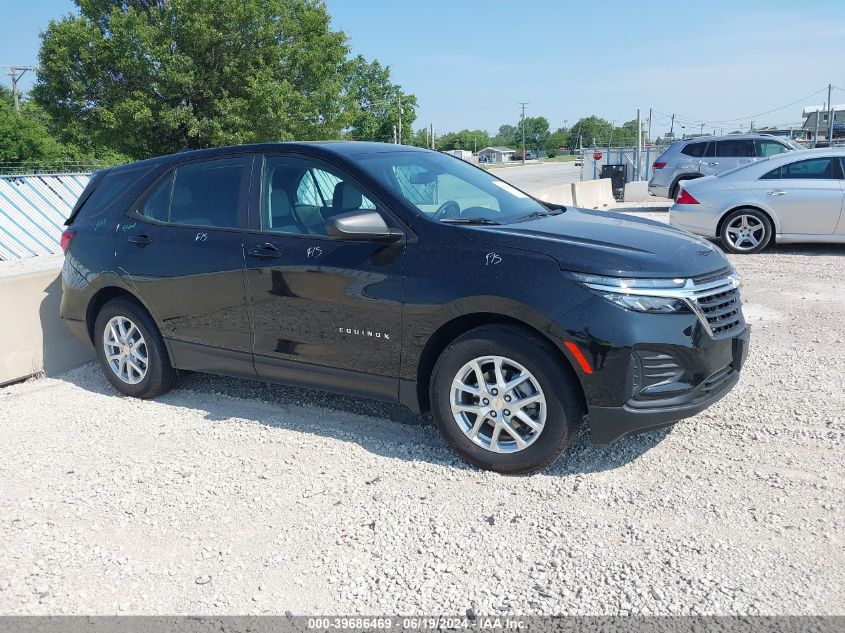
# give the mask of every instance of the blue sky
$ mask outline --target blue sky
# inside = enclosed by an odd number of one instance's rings
[[[554,129],[591,113],[620,123],[635,117],[637,108],[655,110],[654,131],[668,130],[668,114],[677,113],[679,124],[697,132],[703,119],[706,130],[747,128],[752,114],[756,125],[800,123],[802,105],[823,103],[826,92],[804,99],[831,83],[845,88],[845,22],[840,0],[739,2],[718,0],[695,4],[656,0],[645,3],[542,0],[428,0],[421,2],[387,0],[326,0],[335,27],[348,33],[352,50],[391,66],[394,79],[419,98],[417,127],[432,123],[439,133],[467,127],[495,131],[501,123],[516,123],[520,101],[528,101],[527,114],[546,116]],[[50,21],[76,9],[70,0],[6,0],[0,29],[0,64],[33,64],[37,59],[40,32]],[[834,90],[833,103],[845,103],[845,90]],[[761,113],[799,102],[766,115]]]

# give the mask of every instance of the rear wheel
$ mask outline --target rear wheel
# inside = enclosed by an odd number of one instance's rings
[[[523,474],[538,470],[554,462],[569,444],[583,415],[579,386],[562,365],[563,360],[554,354],[543,341],[521,328],[505,325],[492,325],[478,328],[461,336],[446,348],[436,363],[431,380],[430,396],[434,418],[439,429],[453,447],[464,459],[479,467],[507,474]]]
[[[773,232],[771,223],[768,217],[757,209],[737,209],[728,215],[722,223],[720,231],[720,238],[726,250],[733,253],[751,254],[761,251],[769,244]]]
[[[176,383],[176,370],[171,366],[164,342],[153,320],[141,306],[131,299],[120,297],[107,302],[98,313],[94,329],[94,342],[102,371],[111,384],[123,394],[140,398],[151,398],[166,392]]]

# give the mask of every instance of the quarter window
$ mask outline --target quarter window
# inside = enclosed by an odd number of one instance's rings
[[[757,157],[766,157],[776,155],[787,151],[790,149],[779,142],[771,140],[755,140],[754,143]]]
[[[780,167],[765,174],[761,179],[837,179],[839,176],[837,167],[833,159],[829,158],[820,158],[799,161],[786,165]]]
[[[140,210],[141,214],[152,219],[173,224],[229,228],[239,227],[239,207],[242,182],[249,159],[241,157],[211,160],[179,166],[165,178],[145,200]]]

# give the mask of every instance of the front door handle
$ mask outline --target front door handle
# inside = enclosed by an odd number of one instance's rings
[[[143,247],[147,246],[153,242],[150,237],[146,235],[132,235],[127,238],[129,242],[136,244],[139,247]]]
[[[264,260],[276,259],[280,257],[282,253],[276,247],[269,243],[265,243],[264,245],[255,247],[248,251],[248,255]]]
[[[767,195],[770,196],[782,196],[787,194],[787,192],[782,190],[769,190],[771,191],[767,191]]]

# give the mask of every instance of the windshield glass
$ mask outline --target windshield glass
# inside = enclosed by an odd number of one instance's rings
[[[446,222],[470,222],[507,223],[521,219],[528,215],[549,213],[549,209],[507,183],[477,168],[458,158],[439,153],[421,150],[378,153],[362,157],[359,164],[375,178],[399,194],[431,220]]]

